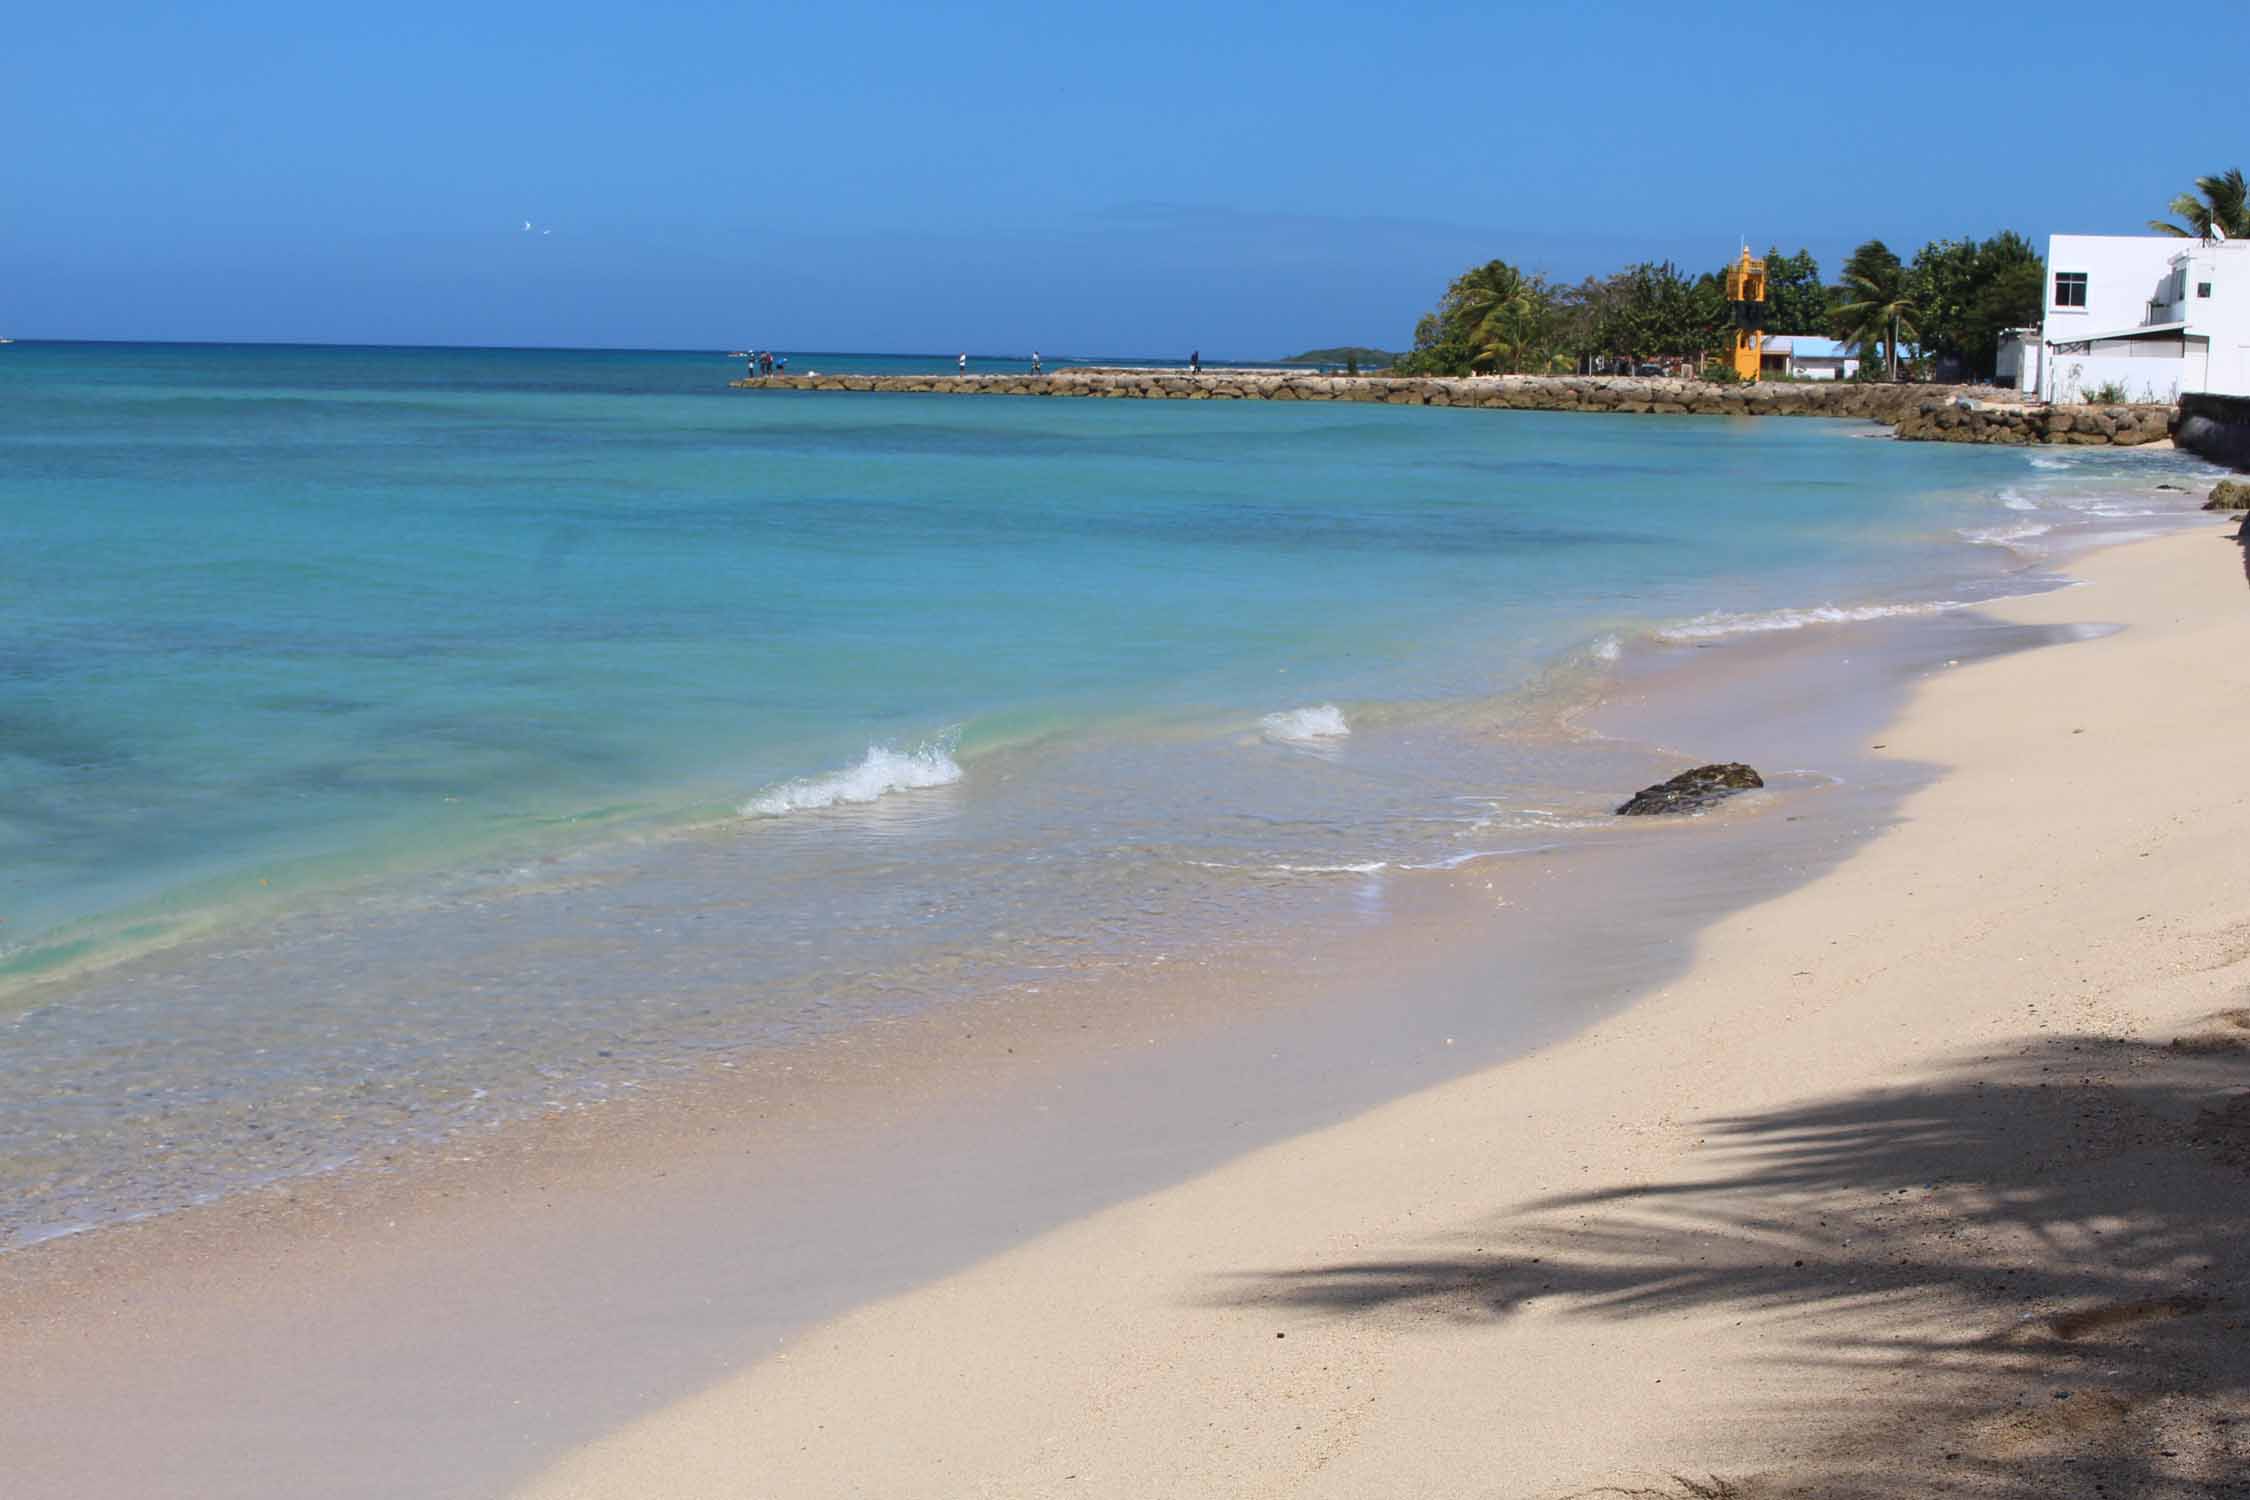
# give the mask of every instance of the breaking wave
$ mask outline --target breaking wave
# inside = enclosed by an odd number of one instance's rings
[[[1752,613],[1712,612],[1658,632],[1658,639],[1675,642],[1709,639],[1733,635],[1794,630],[1817,625],[1864,622],[1893,617],[1931,614],[1969,607],[1965,601],[1948,601],[1850,606],[1823,606]]]
[[[2035,522],[2024,522],[2011,525],[1964,529],[1959,533],[1964,539],[1973,543],[1992,545],[2006,545],[2046,534],[2053,529],[2049,524]]]
[[[1313,743],[1348,736],[1351,731],[1342,711],[1335,704],[1321,704],[1266,715],[1259,721],[1264,738],[1281,743]]]
[[[950,731],[906,752],[873,744],[858,764],[816,777],[793,779],[770,788],[744,803],[739,811],[745,817],[777,817],[796,812],[872,802],[892,792],[929,789],[959,782],[964,774],[952,755],[958,744],[958,731]]]

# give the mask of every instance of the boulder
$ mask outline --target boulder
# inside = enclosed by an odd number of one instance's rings
[[[1754,769],[1743,763],[1719,763],[1700,766],[1642,790],[1615,809],[1622,816],[1694,813],[1739,791],[1763,787],[1763,779]]]
[[[2218,483],[2203,507],[2205,510],[2228,511],[2250,510],[2250,482],[2229,479]]]

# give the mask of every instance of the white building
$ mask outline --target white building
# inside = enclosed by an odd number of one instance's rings
[[[1849,378],[1857,374],[1860,362],[1856,350],[1836,340],[1812,335],[1777,334],[1765,336],[1761,351],[1761,364],[1764,375],[1816,380]]]
[[[2121,388],[2130,401],[2170,402],[2188,391],[2250,395],[2250,245],[2237,242],[2205,242],[2166,236],[2055,236],[2049,240],[2046,306],[2038,347],[2025,350],[2018,383],[2049,401],[2071,402],[2107,385]]]

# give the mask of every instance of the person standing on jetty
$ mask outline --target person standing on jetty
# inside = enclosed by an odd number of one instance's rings
[[[957,369],[959,373],[965,375],[968,357],[964,351],[957,356]]]
[[[1192,351],[1189,366],[1191,374],[1200,374],[1200,350]]]
[[[1032,375],[1037,376],[1042,374],[1042,364],[1041,357],[1038,351],[1034,350],[1031,354],[1030,361]]]

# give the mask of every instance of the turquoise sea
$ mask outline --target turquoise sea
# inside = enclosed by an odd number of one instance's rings
[[[0,1192],[0,1245],[156,1208],[664,1072],[718,1051],[1143,960],[1285,919],[1300,889],[1572,836],[1664,757],[1570,734],[1560,716],[1640,641],[1699,640],[1960,605],[2041,583],[2044,549],[2182,519],[2188,459],[1891,444],[1865,424],[1507,413],[1342,405],[736,393],[726,353],[17,344],[0,350]],[[951,358],[790,353],[791,370],[946,368]]]

